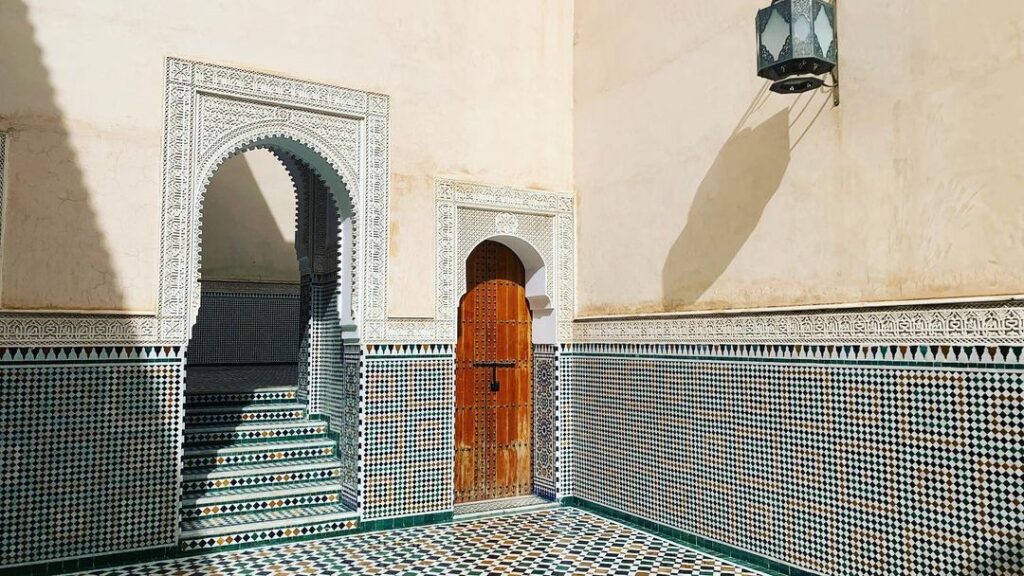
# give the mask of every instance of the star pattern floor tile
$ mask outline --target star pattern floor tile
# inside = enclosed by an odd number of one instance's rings
[[[522,575],[587,576],[592,575],[761,576],[760,572],[741,567],[577,509],[563,508],[473,521],[370,533],[345,537],[186,558],[89,572],[92,576],[191,576],[382,575]]]

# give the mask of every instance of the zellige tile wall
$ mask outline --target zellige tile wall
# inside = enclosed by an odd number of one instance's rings
[[[651,344],[590,344],[566,345],[560,353],[559,379],[572,387],[571,416],[574,420],[574,496],[798,567],[832,575],[1005,575],[1018,573],[1024,565],[1024,471],[1020,447],[1024,432],[1024,352],[1021,345],[965,346],[949,345]]]
[[[176,542],[180,447],[182,428],[183,360],[181,347],[76,347],[72,348],[2,348],[0,352],[0,493],[0,566],[89,557],[95,555],[174,546]]]
[[[363,521],[449,512],[453,507],[454,352],[451,344],[403,344],[399,345],[366,345],[363,354],[363,434],[361,450],[364,485],[362,516]]]

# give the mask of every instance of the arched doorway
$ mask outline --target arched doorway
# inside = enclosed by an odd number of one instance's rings
[[[455,504],[528,495],[532,493],[532,318],[525,291],[526,275],[522,262],[513,250],[497,242],[485,241],[475,248],[468,258],[466,266],[467,291],[460,304],[456,358],[455,485]]]
[[[197,206],[203,216],[200,241],[198,311],[186,355],[186,394],[181,513],[181,548],[190,550],[307,535],[340,533],[354,528],[358,495],[358,379],[350,376],[347,346],[357,341],[353,313],[354,242],[352,236],[354,213],[344,182],[314,150],[292,139],[276,137],[242,143],[211,171],[211,178]],[[255,157],[275,165],[278,191],[259,190],[267,176],[255,177]],[[220,178],[248,160],[249,169],[225,196]],[[238,259],[277,264],[267,267],[268,279]],[[282,204],[282,180],[288,188],[287,210],[269,204]],[[229,276],[210,283],[208,271]],[[231,248],[225,256],[221,245],[226,235]]]
[[[300,350],[305,330],[300,311],[302,243],[296,225],[298,212],[298,187],[278,157],[267,149],[254,149],[234,155],[221,164],[208,185],[202,208],[200,278],[200,307],[187,348],[186,363],[187,389],[190,394],[240,392],[275,386],[296,386]]]

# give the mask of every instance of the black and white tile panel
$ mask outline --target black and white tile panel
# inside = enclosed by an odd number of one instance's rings
[[[79,347],[71,348],[0,348],[0,460],[2,467],[0,529],[0,567],[124,551],[174,546],[176,537],[180,447],[182,431],[183,355],[180,347]]]
[[[570,414],[575,420],[573,491],[580,498],[803,568],[838,575],[1012,574],[1023,567],[1024,473],[1019,460],[1024,428],[1024,369],[1021,346],[932,346],[684,345],[576,344],[561,351],[560,382],[573,388]]]

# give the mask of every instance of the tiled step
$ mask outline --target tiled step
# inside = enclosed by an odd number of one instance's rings
[[[259,442],[278,441],[315,438],[323,438],[327,431],[327,426],[326,422],[308,420],[304,421],[271,423],[255,423],[232,425],[197,425],[187,426],[184,431],[184,441],[187,446],[207,445],[212,446],[223,446]]]
[[[227,424],[247,422],[258,422],[300,420],[305,418],[305,405],[293,403],[281,403],[283,404],[259,405],[224,405],[216,406],[202,405],[198,407],[187,407],[184,420],[186,425],[219,424]]]
[[[241,391],[217,393],[186,393],[186,407],[225,404],[233,404],[244,405],[274,403],[293,403],[297,397],[295,386],[280,386],[278,387],[263,387],[247,391]]]
[[[294,461],[331,456],[335,455],[335,443],[328,439],[315,439],[296,442],[292,441],[282,442],[265,442],[217,448],[201,447],[186,447],[182,460],[185,469],[225,465],[256,464],[260,463]]]
[[[203,491],[210,491],[248,486],[278,486],[290,483],[315,480],[336,479],[340,477],[340,462],[333,458],[323,458],[301,463],[289,463],[258,465],[222,466],[206,470],[199,469],[188,471],[182,474],[182,489],[184,493]]]
[[[297,520],[306,521],[317,519],[324,520],[326,516],[341,516],[346,517],[354,515],[342,506],[337,504],[326,504],[301,508],[270,510],[240,515],[225,515],[187,520],[181,521],[182,537],[205,535],[212,535],[233,531],[240,526],[262,523],[289,522]]]
[[[333,479],[291,483],[283,487],[251,486],[247,487],[187,493],[182,499],[181,510],[183,520],[230,514],[242,514],[287,508],[340,503],[340,487],[337,480]]]
[[[243,544],[284,540],[315,535],[324,536],[355,530],[358,526],[357,514],[337,505],[327,505],[281,510],[245,515],[246,523],[237,523],[241,516],[229,516],[205,518],[183,521],[180,544],[182,551],[190,551]]]

